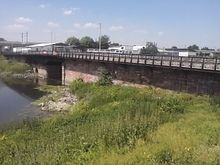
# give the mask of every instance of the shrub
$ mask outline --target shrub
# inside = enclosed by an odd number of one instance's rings
[[[112,80],[112,76],[111,75],[105,68],[101,68],[101,73],[100,71],[99,79],[97,83],[99,84],[97,85],[104,85],[102,86],[112,85],[113,84]]]
[[[165,148],[163,149],[159,152],[156,154],[156,159],[159,164],[164,165],[170,165],[175,164],[172,153],[172,150],[168,148]]]
[[[74,81],[73,81],[70,86],[71,92],[75,93],[75,92],[81,88],[83,87],[81,86],[84,86],[83,80],[82,79],[78,79]]]
[[[162,102],[160,107],[162,110],[162,111],[170,113],[184,113],[186,104],[183,100],[176,98],[171,98],[173,97],[166,99]]]

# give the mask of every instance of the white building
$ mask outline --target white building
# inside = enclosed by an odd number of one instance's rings
[[[144,46],[135,46],[137,45],[133,46],[133,48],[132,53],[135,54],[140,54],[142,49],[146,47]]]
[[[135,54],[139,54],[141,53],[141,49],[145,48],[145,46],[139,46],[133,45],[135,46],[127,45],[124,45],[120,46],[112,47],[108,48],[109,51],[115,53],[127,53],[131,54],[129,53]]]
[[[121,46],[117,46],[108,48],[109,51],[110,49],[110,52],[117,53],[132,53],[133,47],[134,46],[127,45],[123,45]]]
[[[188,57],[197,56],[198,54],[198,52],[189,50],[185,48],[166,48],[164,49],[158,49],[160,55],[168,55],[173,56]]]

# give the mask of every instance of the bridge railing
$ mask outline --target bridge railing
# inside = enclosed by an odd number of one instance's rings
[[[89,52],[91,53],[85,52],[62,52],[58,53],[54,52],[44,52],[46,51],[41,52],[37,51],[39,52],[15,53],[9,53],[12,55],[25,55],[27,56],[36,55],[54,57],[56,57],[64,59],[71,59],[88,60],[92,61],[109,62],[120,63],[131,64],[142,65],[151,66],[166,67],[179,68],[195,70],[204,70],[211,71],[220,72],[220,59],[218,58],[202,57],[181,57],[177,56],[155,55],[149,55],[127,54],[111,53]]]
[[[204,57],[188,57],[170,56],[162,55],[164,56],[156,55],[143,55],[125,54],[105,53],[100,53],[97,52],[93,53],[61,53],[57,55],[62,58],[76,59],[87,60],[98,61],[102,61],[118,63],[127,63],[131,64],[148,65],[157,66],[170,67],[181,68],[199,70],[220,71],[220,59],[216,58]]]

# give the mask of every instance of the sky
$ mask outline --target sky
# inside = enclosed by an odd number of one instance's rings
[[[135,45],[145,45],[146,42],[156,42],[160,48],[173,46],[182,47],[186,47],[193,44],[197,44],[201,47],[207,47],[216,49],[220,48],[220,0],[12,0],[0,0],[0,36],[11,41],[21,41],[21,32],[28,32],[29,36],[29,41],[36,42],[50,42],[52,37],[52,42],[64,42],[68,37],[73,36],[80,38],[84,36],[91,36],[94,40],[98,40],[99,32],[99,23],[101,23],[101,33],[109,36],[112,42],[117,42],[122,44]]]

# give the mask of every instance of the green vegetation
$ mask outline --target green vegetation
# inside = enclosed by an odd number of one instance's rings
[[[106,68],[101,68],[98,82],[96,83],[99,85],[105,85],[103,86],[108,85],[112,85],[113,83],[112,77],[110,73],[108,72]]]
[[[71,45],[73,45],[80,48],[84,49],[91,48],[98,49],[99,47],[99,41],[94,41],[94,39],[88,36],[83,37],[80,39],[79,39],[74,36],[67,38],[66,42],[64,43]],[[111,46],[119,46],[119,44],[118,43],[114,43],[114,45],[111,45],[110,38],[106,35],[102,35],[101,38],[101,45],[102,49],[108,49],[110,45]]]
[[[157,55],[158,51],[157,46],[156,44],[151,42],[147,42],[145,47],[141,49],[141,54],[142,54]]]
[[[31,70],[31,67],[29,65],[22,63],[12,60],[8,60],[2,56],[0,54],[0,74],[3,75],[17,74],[21,74],[26,72],[27,70]]]
[[[45,120],[35,121],[25,121],[18,126],[0,132],[0,164],[115,164],[187,164],[219,164],[220,160],[220,101],[219,97],[197,96],[182,93],[180,94],[166,90],[156,89],[151,87],[141,88],[114,86],[100,86],[96,84],[90,84],[77,80],[70,85],[70,90],[77,95],[80,100],[77,104],[72,107],[69,113],[51,117]]]

